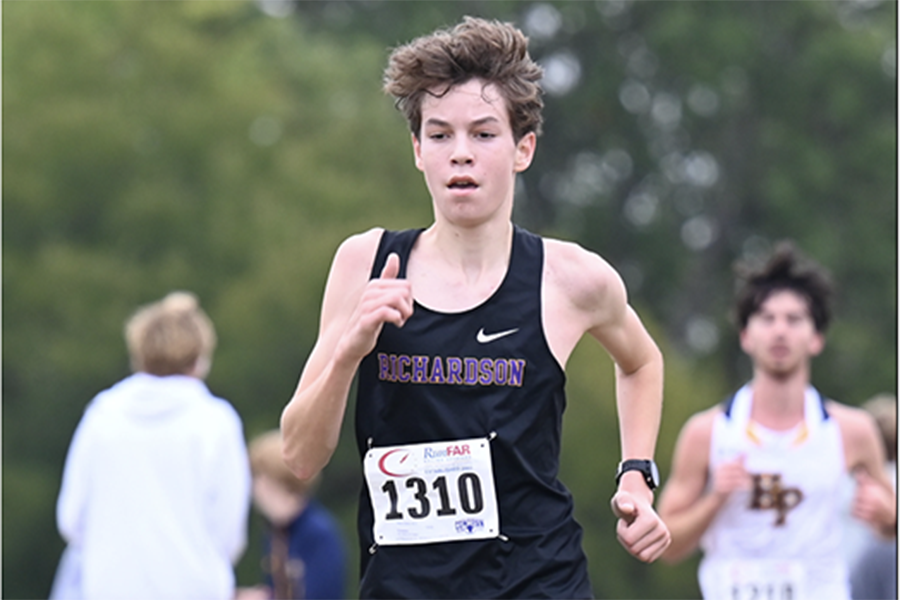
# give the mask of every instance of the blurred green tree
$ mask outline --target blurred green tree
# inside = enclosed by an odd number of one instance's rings
[[[452,25],[466,14],[514,21],[531,37],[530,52],[545,68],[546,127],[532,168],[524,174],[516,211],[518,222],[541,232],[555,231],[603,254],[623,272],[632,295],[640,298],[660,320],[675,348],[708,369],[725,369],[733,386],[750,374],[727,316],[733,285],[731,268],[736,260],[753,260],[782,238],[794,238],[802,249],[831,269],[840,290],[837,321],[827,352],[817,361],[817,382],[825,393],[853,404],[895,384],[897,357],[896,2],[837,0],[822,2],[675,2],[616,0],[589,2],[442,1],[425,3],[332,1],[295,3],[300,19],[341,35],[367,35],[394,46],[435,27]]]
[[[96,393],[129,372],[121,328],[132,310],[177,288],[195,290],[217,326],[221,343],[209,381],[213,391],[232,401],[244,417],[248,435],[277,426],[280,410],[292,392],[302,363],[315,337],[319,299],[332,252],[343,237],[381,220],[403,226],[426,220],[430,208],[423,183],[409,175],[408,139],[389,101],[379,94],[382,49],[297,30],[293,22],[269,18],[250,2],[122,3],[14,2],[4,7],[4,212],[3,497],[8,526],[4,534],[4,597],[46,597],[61,544],[54,530],[53,508],[67,444],[86,402]],[[258,576],[258,562],[249,561],[246,578]]]
[[[733,260],[753,257],[781,237],[790,237],[831,268],[842,291],[829,350],[816,363],[815,379],[826,394],[854,403],[896,384],[896,4],[888,2],[530,2],[513,0],[444,2],[265,2],[5,2],[3,14],[3,319],[3,596],[45,598],[62,544],[55,531],[53,509],[67,444],[88,399],[129,372],[120,328],[133,309],[176,288],[195,290],[216,324],[221,342],[208,383],[242,412],[248,437],[276,425],[316,334],[319,303],[332,252],[345,236],[378,224],[395,229],[426,225],[432,220],[428,195],[412,160],[405,123],[378,90],[387,48],[468,14],[516,21],[532,38],[532,54],[547,69],[546,129],[534,164],[522,178],[515,219],[537,232],[573,239],[607,257],[624,274],[635,304],[663,346],[667,359],[666,407],[657,453],[664,477],[676,434],[689,414],[715,402],[748,374],[727,320]],[[694,566],[642,565],[618,548],[608,505],[618,453],[611,365],[600,350],[586,343],[572,356],[561,476],[574,494],[598,597],[697,597]],[[344,523],[353,556],[359,471],[349,417],[341,443],[319,493]],[[258,575],[258,518],[254,518],[248,551],[237,572],[242,584],[254,583]]]

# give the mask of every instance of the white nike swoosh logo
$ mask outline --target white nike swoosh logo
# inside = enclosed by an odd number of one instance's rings
[[[483,327],[481,328],[476,335],[476,340],[480,343],[485,344],[515,333],[519,330],[518,328],[502,331],[490,334],[486,334]]]

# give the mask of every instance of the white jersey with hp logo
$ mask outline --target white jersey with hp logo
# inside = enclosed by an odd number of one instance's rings
[[[753,479],[752,490],[733,493],[700,540],[704,555],[700,565],[699,578],[704,598],[789,600],[818,599],[850,599],[847,569],[840,550],[842,532],[839,524],[841,479],[845,476],[845,461],[839,426],[827,415],[821,395],[811,386],[806,391],[804,421],[789,431],[769,430],[750,420],[752,390],[745,385],[736,394],[728,409],[717,416],[713,426],[710,451],[710,473],[721,463],[745,456],[745,467]]]

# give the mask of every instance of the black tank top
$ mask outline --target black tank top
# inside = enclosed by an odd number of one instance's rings
[[[371,447],[496,436],[490,442],[502,537],[494,539],[377,547],[373,540],[373,511],[365,481],[360,496],[358,525],[361,549],[361,598],[538,598],[591,598],[586,559],[581,547],[582,530],[573,517],[573,497],[557,478],[559,462],[562,416],[565,406],[565,375],[544,338],[541,314],[543,239],[515,226],[508,272],[497,291],[479,306],[459,313],[440,313],[415,303],[414,312],[402,329],[386,323],[374,350],[360,364],[356,413],[357,442],[361,456]],[[405,277],[410,252],[422,229],[383,233],[371,276],[378,277],[389,253],[397,253],[401,260],[400,277]]]

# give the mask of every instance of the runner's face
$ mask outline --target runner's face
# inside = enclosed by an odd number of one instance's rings
[[[746,328],[741,332],[741,344],[744,351],[753,359],[755,367],[777,376],[785,376],[795,373],[799,369],[807,367],[809,359],[819,354],[824,346],[824,338],[816,329],[810,312],[808,302],[801,294],[788,290],[774,292],[762,303],[758,311],[749,317]]]
[[[523,171],[530,165],[535,146],[535,135],[531,132],[515,143],[505,101],[495,86],[476,79],[457,86],[441,97],[427,95],[422,102],[422,125],[419,138],[413,137],[416,166],[423,172],[435,206],[436,219],[444,219],[461,226],[473,226],[495,218],[510,220],[516,173]]]

